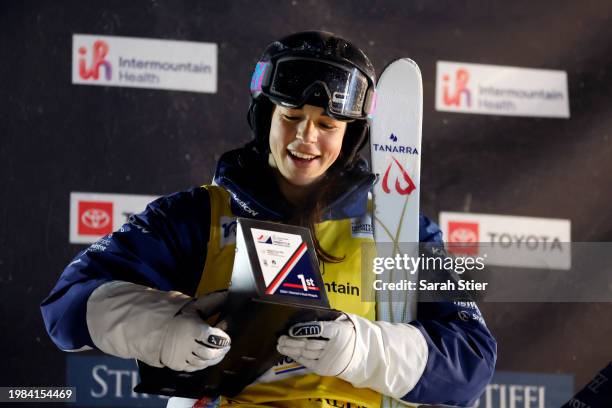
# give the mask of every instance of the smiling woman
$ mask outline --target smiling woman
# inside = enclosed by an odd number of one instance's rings
[[[297,204],[308,196],[339,156],[347,123],[330,117],[326,115],[323,108],[310,105],[306,105],[301,108],[287,108],[280,106],[275,107],[272,117],[270,129],[270,150],[269,165],[274,169],[279,187],[286,198],[293,203]]]
[[[254,139],[244,147],[224,153],[218,162],[213,185],[207,185],[161,198],[151,203],[143,213],[130,217],[130,223],[80,254],[66,268],[53,291],[41,305],[49,334],[62,350],[76,351],[92,348],[123,358],[136,358],[152,366],[192,372],[220,363],[233,345],[226,331],[210,326],[198,316],[220,310],[225,300],[222,290],[229,288],[234,259],[236,216],[307,226],[312,232],[331,306],[344,313],[337,321],[309,322],[309,327],[319,327],[316,339],[292,330],[277,339],[278,362],[236,396],[188,400],[171,399],[168,406],[317,407],[369,407],[390,406],[389,398],[420,404],[472,405],[492,376],[497,348],[477,309],[450,302],[420,304],[418,320],[390,324],[377,315],[377,306],[372,289],[361,283],[363,244],[373,244],[370,190],[376,178],[359,152],[369,139],[368,115],[374,102],[375,70],[365,54],[345,39],[323,32],[302,32],[275,41],[266,48],[254,72],[250,89],[252,98],[248,118]],[[440,230],[428,218],[420,216],[420,240],[443,254]],[[411,295],[407,291],[399,307],[403,308]],[[468,310],[474,318],[462,321]]]

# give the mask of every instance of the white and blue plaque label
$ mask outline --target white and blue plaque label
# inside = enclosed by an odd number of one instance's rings
[[[265,287],[265,295],[282,295],[302,298],[321,299],[321,286],[320,281],[316,276],[317,272],[310,256],[308,246],[301,235],[284,232],[252,228],[251,231],[259,265],[261,269]]]

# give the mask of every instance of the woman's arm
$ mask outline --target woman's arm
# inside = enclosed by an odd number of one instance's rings
[[[115,232],[105,237],[78,254],[62,273],[55,287],[41,305],[42,314],[49,335],[60,349],[68,351],[78,351],[95,347],[87,326],[87,303],[92,293],[103,284],[113,281],[126,281],[165,291],[177,291],[187,295],[193,295],[201,276],[205,260],[210,226],[210,205],[207,191],[203,188],[197,188],[163,197],[149,204],[143,213],[130,217],[129,222]]]
[[[446,301],[428,302],[423,301],[418,304],[417,320],[403,323],[373,322],[359,316],[347,314],[345,319],[329,322],[310,322],[305,324],[313,326],[308,331],[316,335],[301,336],[297,335],[283,336],[279,339],[278,350],[320,375],[337,376],[358,387],[367,387],[394,398],[413,403],[426,404],[440,404],[456,406],[471,406],[484,390],[493,374],[496,358],[496,342],[487,328],[475,303]],[[442,235],[438,226],[422,215],[420,225],[420,238],[425,244],[426,256],[446,256],[442,244]],[[439,280],[456,279],[454,271],[434,271]]]
[[[496,341],[488,329],[476,303],[459,301],[420,301],[418,305],[417,320],[409,323],[420,331],[427,345],[427,363],[419,380],[411,391],[400,399],[410,402],[443,404],[462,406],[471,406],[482,393],[493,375],[497,353]],[[429,245],[424,245],[427,256],[448,256],[443,247],[442,233],[437,225],[422,214],[420,220],[420,241]],[[431,271],[442,283],[448,279],[456,280],[457,276],[454,271]]]

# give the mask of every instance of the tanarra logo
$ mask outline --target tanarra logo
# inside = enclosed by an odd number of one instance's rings
[[[401,145],[397,145],[398,139],[397,135],[391,134],[389,138],[394,144],[378,143],[373,143],[374,151],[378,152],[378,151],[394,153],[413,155],[418,155],[419,153],[417,147],[413,146]]]
[[[469,72],[465,69],[461,68],[456,71],[455,76],[455,86],[454,93],[451,93],[449,85],[449,74],[444,74],[443,79],[444,83],[443,88],[443,101],[446,106],[461,106],[462,102],[462,96],[467,107],[471,107],[471,93],[467,87],[467,84],[469,80]]]
[[[391,190],[389,186],[389,176],[394,163],[396,164],[406,185],[402,187],[402,183],[400,181],[400,177],[396,177],[394,186],[397,193],[401,195],[407,195],[417,188],[414,183],[411,179],[409,175],[404,168],[395,157],[392,157],[392,161],[389,165],[385,172],[382,182],[382,188],[385,193],[390,194]]]
[[[96,40],[93,45],[91,64],[90,68],[87,68],[86,56],[87,52],[87,48],[83,46],[78,49],[78,53],[82,56],[79,59],[79,76],[83,79],[90,79],[99,80],[100,66],[104,67],[105,78],[110,81],[112,76],[112,68],[110,63],[105,58],[109,50],[109,45],[103,40]]]

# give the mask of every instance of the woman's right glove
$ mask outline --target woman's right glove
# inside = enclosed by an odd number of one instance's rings
[[[426,367],[429,352],[425,338],[418,328],[409,324],[372,321],[357,315],[345,313],[335,321],[316,321],[296,324],[290,328],[289,335],[283,335],[278,339],[277,349],[280,353],[291,358],[320,376],[336,376],[359,388],[366,387],[393,398],[400,399],[413,389],[420,379]]]
[[[226,296],[226,292],[215,292],[195,299],[178,292],[167,292],[124,281],[112,281],[97,288],[91,295],[87,304],[87,325],[94,345],[105,353],[124,358],[135,358],[155,367],[168,367],[174,370],[190,372],[200,370],[219,363],[230,349],[230,338],[223,330],[207,325],[203,318],[219,312]]]

